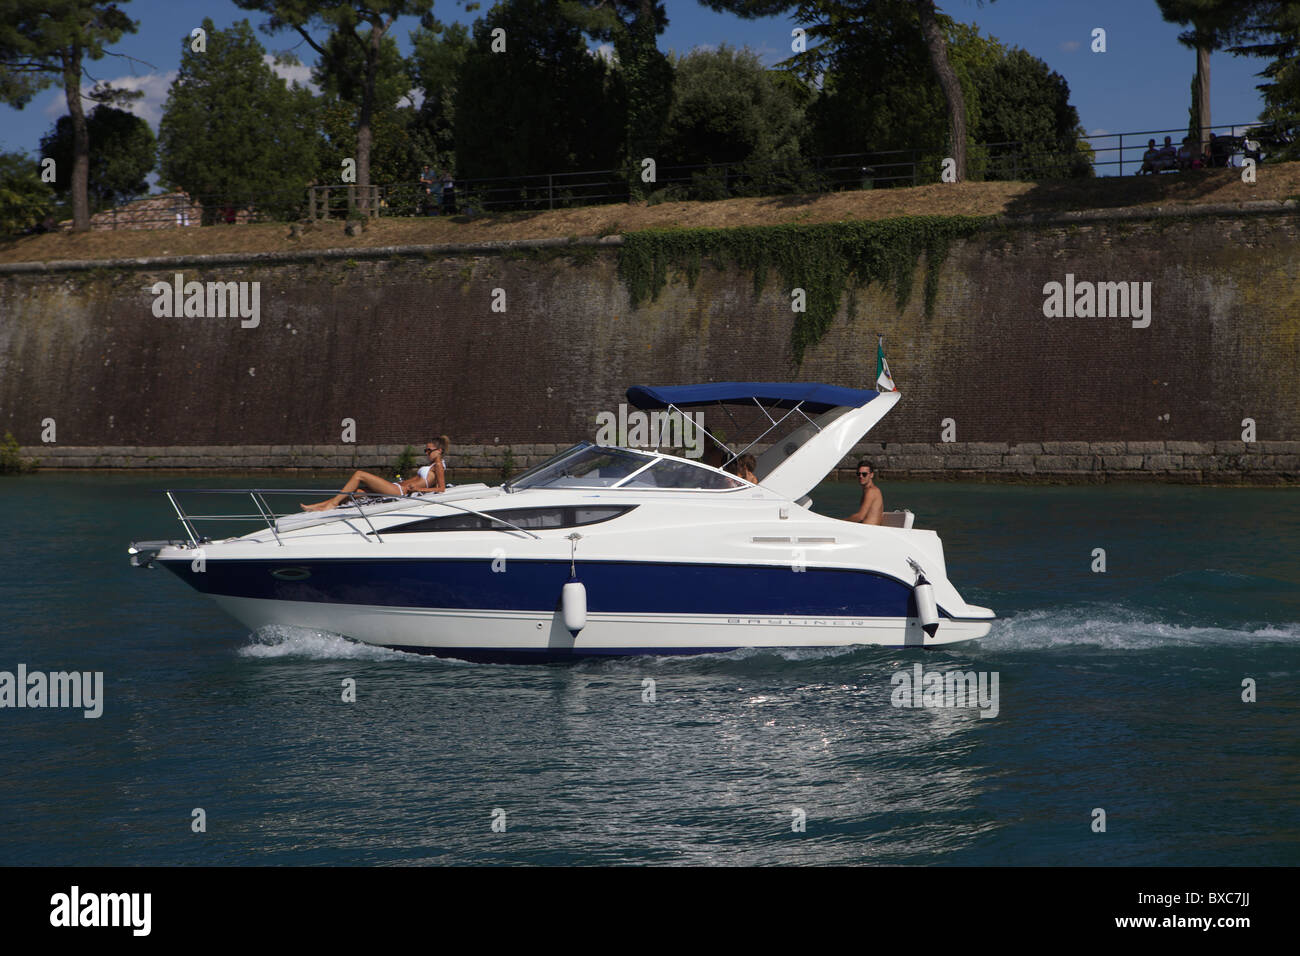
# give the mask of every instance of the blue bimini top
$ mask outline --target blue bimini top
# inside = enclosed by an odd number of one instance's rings
[[[670,405],[680,408],[721,403],[733,404],[758,402],[766,407],[791,408],[802,403],[803,408],[814,413],[824,412],[836,407],[862,407],[879,395],[878,391],[853,389],[817,383],[722,382],[693,385],[659,387],[633,386],[626,393],[629,402],[640,409],[666,408]]]

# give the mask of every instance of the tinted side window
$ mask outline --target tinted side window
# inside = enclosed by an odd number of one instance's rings
[[[636,505],[618,506],[585,505],[571,506],[507,509],[490,513],[523,529],[533,530],[566,528],[593,524],[611,520],[635,509]],[[484,516],[466,513],[414,520],[401,526],[384,530],[381,534],[474,530],[509,529],[506,525],[495,522]]]

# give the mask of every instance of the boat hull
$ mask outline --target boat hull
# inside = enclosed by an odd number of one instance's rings
[[[551,612],[468,609],[405,608],[284,601],[211,595],[221,608],[251,629],[287,625],[335,633],[372,645],[405,651],[484,661],[537,662],[595,656],[719,653],[744,648],[826,648],[862,645],[897,647],[928,647],[976,639],[988,633],[992,620],[943,620],[934,638],[927,637],[918,618],[812,617],[792,615],[679,615],[589,614],[585,627],[576,636],[567,630],[560,609]]]
[[[301,559],[297,560],[209,559],[201,572],[185,561],[165,560],[162,564],[253,630],[278,624],[326,631],[374,645],[410,651],[483,659],[561,659],[581,656],[714,653],[749,647],[928,646],[975,639],[988,632],[992,618],[970,619],[943,612],[936,636],[925,635],[911,586],[888,575],[863,569],[811,567],[795,572],[787,565],[613,561],[590,561],[580,566],[589,608],[584,625],[575,635],[565,626],[560,596],[571,571],[566,561],[514,560],[498,572],[490,560],[436,559]]]

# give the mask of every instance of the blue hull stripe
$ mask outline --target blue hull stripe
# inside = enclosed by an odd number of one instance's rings
[[[262,560],[208,561],[205,572],[194,572],[188,560],[160,562],[200,592],[211,595],[282,601],[457,610],[489,609],[550,613],[558,608],[562,588],[569,576],[569,562],[508,560],[504,572],[493,572],[490,560],[438,559],[396,560],[329,559],[300,562]],[[775,615],[879,617],[915,617],[917,613],[911,586],[894,578],[865,570],[809,568],[797,573],[790,567],[621,562],[578,562],[578,577],[586,586],[589,613]]]

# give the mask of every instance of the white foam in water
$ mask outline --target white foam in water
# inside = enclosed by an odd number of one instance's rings
[[[345,659],[352,660],[382,660],[419,659],[422,655],[415,655],[353,641],[335,634],[312,629],[282,625],[273,625],[257,630],[252,636],[252,643],[239,649],[239,654],[246,657],[265,658],[296,657],[321,660]]]
[[[993,648],[1048,648],[1078,646],[1089,646],[1121,650],[1141,650],[1169,646],[1215,646],[1300,641],[1300,623],[1237,628],[1205,626],[1184,626],[1146,617],[1121,607],[1110,606],[1093,608],[1069,608],[1029,611],[1000,620],[979,644]]]
[[[859,653],[864,649],[864,645],[848,645],[846,646],[814,647],[778,647],[742,648],[722,656],[734,659],[744,659],[765,656],[775,656],[789,662],[798,662],[830,658]]]
[[[822,647],[755,647],[694,654],[674,654],[639,656],[630,658],[616,657],[593,659],[605,667],[616,666],[626,661],[632,668],[643,668],[647,660],[660,667],[693,667],[702,662],[718,661],[741,662],[770,658],[793,662],[810,661],[859,653],[865,648],[861,645]]]
[[[1120,650],[1141,650],[1169,646],[1212,646],[1300,642],[1300,623],[1237,628],[1185,626],[1148,618],[1117,605],[1088,608],[1066,608],[1028,611],[998,620],[979,646],[989,648],[1043,649],[1088,646]],[[361,643],[325,631],[289,626],[270,626],[253,633],[251,643],[239,649],[240,656],[258,658],[303,658],[321,660],[425,660],[454,665],[464,661],[408,653]],[[738,661],[773,658],[795,663],[858,653],[864,649],[860,646],[811,648],[745,648],[705,655],[668,655],[649,658],[662,667],[691,666],[703,659]],[[589,659],[606,667],[625,664],[637,668],[644,667],[646,658],[608,658]]]

